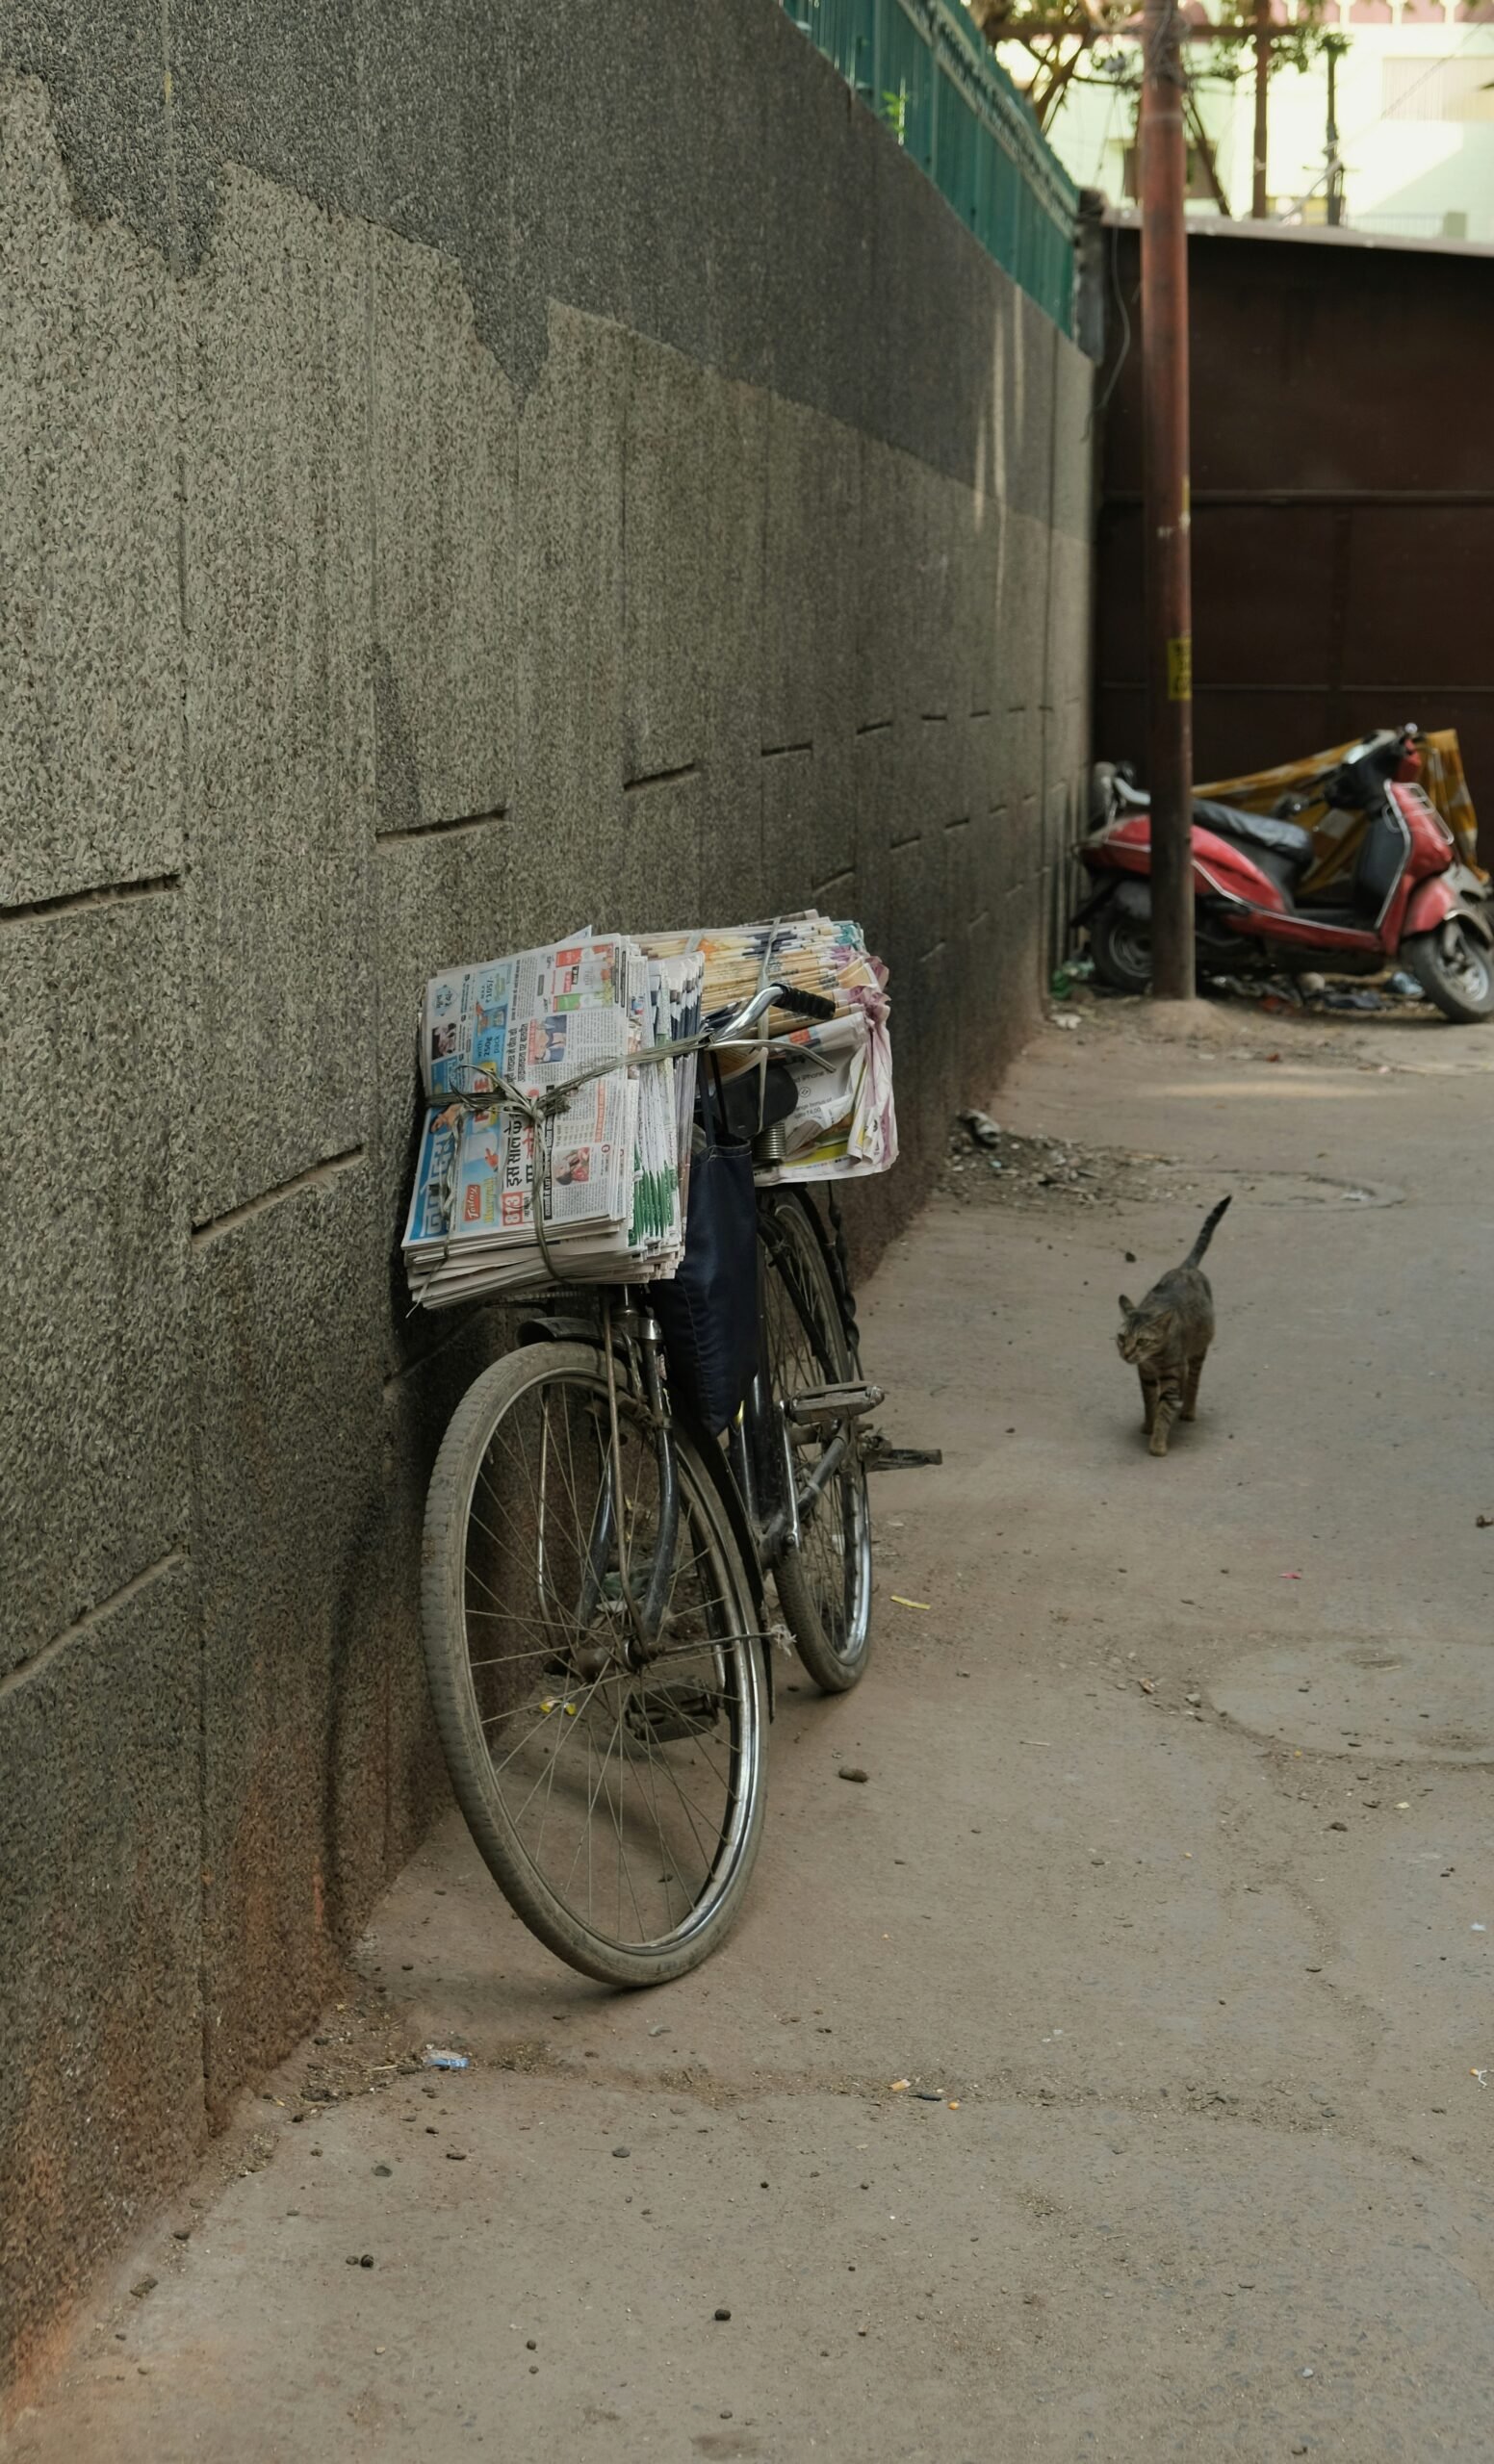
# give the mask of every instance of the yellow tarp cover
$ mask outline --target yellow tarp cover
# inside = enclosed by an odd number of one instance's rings
[[[1421,736],[1422,785],[1452,832],[1463,860],[1481,874],[1477,860],[1477,821],[1466,782],[1455,731],[1447,730]],[[1350,743],[1271,769],[1197,786],[1195,794],[1268,813],[1282,795],[1301,790],[1307,781],[1336,765],[1352,748]],[[1351,866],[1366,827],[1362,816],[1331,809],[1321,797],[1309,801],[1294,818],[1313,834],[1316,859],[1298,894],[1305,901]]]

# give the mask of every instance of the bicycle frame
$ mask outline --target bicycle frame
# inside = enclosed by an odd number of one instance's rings
[[[595,1291],[601,1313],[601,1346],[611,1392],[607,1439],[614,1476],[602,1484],[588,1538],[580,1617],[583,1631],[601,1607],[615,1547],[623,1605],[631,1629],[635,1665],[646,1666],[657,1650],[680,1509],[672,1432],[674,1416],[665,1379],[661,1329],[635,1291],[619,1285]],[[722,1489],[760,1598],[766,1574],[802,1539],[803,1521],[857,1442],[854,1426],[841,1426],[800,1490],[786,1405],[772,1395],[765,1314],[760,1307],[758,1364],[742,1407],[721,1449],[708,1443],[705,1459],[720,1469]],[[617,1448],[616,1380],[620,1372],[631,1394],[645,1403],[653,1428],[658,1477],[659,1520],[648,1578],[640,1596],[629,1577],[627,1523]],[[853,1358],[860,1354],[843,1233],[832,1194],[833,1248],[812,1207],[808,1209],[824,1254]],[[770,983],[722,1027],[715,1042],[734,1042],[747,1037],[786,989]],[[527,1321],[520,1340],[598,1339],[593,1322],[545,1314]],[[760,1296],[768,1257],[760,1219],[758,1249]],[[771,1131],[757,1143],[760,1161],[776,1160]],[[791,1262],[777,1258],[776,1268],[797,1298]]]
[[[607,1447],[611,1476],[600,1486],[587,1540],[586,1566],[580,1605],[581,1631],[589,1626],[601,1605],[615,1535],[622,1594],[641,1661],[650,1658],[662,1621],[669,1569],[672,1564],[679,1521],[679,1486],[660,1367],[661,1343],[657,1323],[644,1312],[628,1312],[633,1323],[626,1329],[637,1347],[643,1395],[653,1427],[659,1486],[656,1543],[646,1584],[640,1599],[631,1579],[627,1520],[623,1507],[615,1390],[617,1364],[612,1337],[613,1295],[603,1293],[604,1348],[609,1386]]]
[[[760,1188],[751,1223],[762,1291],[755,1359],[734,1348],[733,1380],[751,1365],[751,1386],[731,1428],[717,1436],[731,1390],[695,1419],[689,1354],[671,1392],[658,1291],[644,1284],[564,1284],[556,1271],[518,1317],[518,1355],[489,1363],[456,1409],[431,1476],[423,1545],[423,1622],[437,1730],[473,1839],[518,1918],[580,1972],[620,1986],[665,1983],[699,1963],[735,1917],[761,1837],[778,1645],[796,1648],[808,1674],[825,1694],[846,1691],[863,1673],[869,1637],[870,1527],[859,1462],[858,1421],[882,1399],[860,1375],[844,1249],[806,1193]],[[784,1100],[783,1076],[761,1071],[756,1099],[738,1102],[731,1136],[765,1135]],[[793,990],[769,985],[726,1034],[745,1035],[759,1007]],[[754,1205],[738,1150],[731,1200]],[[736,1219],[736,1272],[748,1271],[748,1222]],[[856,1465],[857,1492],[833,1519],[828,1508]],[[822,995],[797,992],[802,1016],[824,1015]]]
[[[759,1363],[739,1417],[728,1433],[728,1456],[765,1568],[772,1569],[786,1549],[800,1546],[804,1518],[838,1470],[855,1439],[852,1430],[844,1427],[825,1450],[809,1480],[800,1488],[797,1478],[786,1406],[773,1397],[768,1370],[766,1312],[760,1309]],[[833,1257],[811,1208],[811,1215],[825,1251],[843,1323],[855,1351],[855,1322],[846,1322],[844,1260]],[[773,1263],[797,1301],[799,1297],[790,1262],[779,1257]],[[760,1293],[767,1265],[767,1245],[759,1227]]]
[[[640,1595],[628,1578],[620,1476],[602,1485],[590,1532],[580,1622],[584,1630],[601,1605],[615,1544],[622,1576],[622,1604],[632,1629],[635,1661],[644,1666],[655,1654],[664,1606],[664,1569],[672,1562],[679,1499],[673,1442],[675,1416],[664,1376],[661,1330],[634,1290],[622,1286],[594,1289],[586,1296],[600,1304],[601,1327],[593,1318],[542,1314],[525,1320],[520,1340],[598,1342],[610,1375],[645,1404],[654,1430],[661,1523],[648,1578]],[[759,1361],[744,1402],[722,1446],[708,1441],[702,1450],[719,1476],[757,1589],[786,1550],[800,1545],[804,1519],[836,1475],[855,1438],[854,1427],[842,1427],[823,1452],[806,1483],[799,1485],[786,1404],[774,1398],[768,1372],[766,1319],[760,1315]],[[822,1238],[836,1289],[844,1322],[845,1264]],[[767,1248],[760,1229],[760,1278],[766,1273]],[[792,1287],[792,1263],[780,1259],[777,1270]],[[606,1441],[611,1447],[617,1427],[614,1402]],[[854,1320],[846,1327],[854,1344]]]
[[[801,1533],[800,1507],[786,1420],[781,1405],[774,1404],[766,1371],[765,1339],[760,1325],[759,1363],[738,1418],[727,1434],[728,1458],[753,1535],[760,1566],[769,1571],[786,1547],[798,1546]]]

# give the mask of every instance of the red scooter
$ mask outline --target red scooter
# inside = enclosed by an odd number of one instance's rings
[[[1315,853],[1310,834],[1286,817],[1257,814],[1208,800],[1194,801],[1192,836],[1197,962],[1199,973],[1301,972],[1375,973],[1398,962],[1411,968],[1429,998],[1455,1022],[1477,1022],[1494,1014],[1494,887],[1461,860],[1452,834],[1420,785],[1414,727],[1368,734],[1301,798],[1366,818],[1367,828],[1351,876],[1326,886],[1320,904],[1301,905],[1296,894]],[[1099,824],[1077,853],[1097,886],[1072,920],[1087,923],[1096,974],[1118,991],[1144,993],[1151,976],[1150,800],[1117,771],[1096,773],[1103,804]]]

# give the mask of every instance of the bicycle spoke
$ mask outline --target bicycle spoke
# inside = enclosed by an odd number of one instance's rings
[[[790,1443],[799,1516],[798,1547],[786,1552],[777,1569],[779,1597],[810,1670],[822,1684],[837,1685],[841,1667],[858,1674],[863,1661],[869,1601],[870,1558],[864,1478],[853,1428],[842,1423],[791,1425]],[[792,1198],[764,1200],[765,1297],[770,1375],[774,1394],[782,1397],[840,1382],[854,1374],[855,1364],[842,1324],[840,1304],[808,1211]],[[844,1449],[817,1488],[811,1486],[833,1446]]]
[[[610,1793],[606,1784],[606,1772],[613,1746],[621,1732],[623,1714],[620,1710],[599,1765],[598,1788],[605,1801],[618,1839],[619,1857],[621,1856],[621,1836],[612,1809]],[[587,1809],[587,1828],[589,1835],[592,1827],[591,1816],[595,1810],[596,1796],[594,1792]],[[619,1883],[618,1932],[621,1935],[621,1890]],[[640,1937],[646,1934],[639,1912]]]
[[[678,1861],[665,1836],[662,1819],[658,1810],[656,1764],[651,1752],[646,1758],[649,1780],[650,1798],[654,1808],[655,1829],[660,1849],[660,1860],[665,1869],[662,1878],[666,1892],[666,1917],[671,1912],[672,1904],[670,1894],[675,1876],[673,1870]]]
[[[615,1461],[607,1440],[609,1401],[603,1377],[538,1375],[490,1431],[468,1495],[462,1598],[466,1635],[465,1667],[486,1750],[486,1779],[505,1829],[543,1891],[602,1938],[647,1948],[699,1925],[725,1886],[753,1813],[741,1774],[757,1768],[757,1693],[746,1710],[742,1662],[761,1648],[754,1618],[722,1581],[718,1530],[686,1481],[671,1529],[668,1565],[659,1562],[664,1526],[657,1434],[633,1385],[617,1380]],[[634,1598],[657,1584],[663,1598],[658,1649],[639,1670],[628,1666],[623,1564]],[[605,1665],[582,1681],[575,1657],[596,1651]]]
[[[709,1861],[708,1854],[702,1843],[699,1832],[695,1830],[694,1814],[699,1813],[703,1822],[710,1819],[688,1797],[681,1784],[678,1773],[672,1762],[664,1760],[661,1766],[665,1776],[673,1786],[689,1822],[697,1848],[706,1863]]]
[[[503,1758],[502,1762],[492,1765],[496,1777],[501,1775],[538,1732],[539,1722],[536,1722],[526,1734]],[[600,1685],[606,1681],[603,1677],[594,1681],[587,1698],[588,1703]],[[510,1712],[493,1714],[485,1725],[491,1725],[500,1719],[511,1716]],[[577,1718],[583,1716],[583,1707],[577,1707]],[[529,1801],[527,1796],[525,1806],[518,1809],[521,1815]],[[541,1712],[541,1719],[550,1717],[548,1713]],[[538,1786],[538,1779],[533,1785]],[[528,1795],[534,1793],[532,1787]]]

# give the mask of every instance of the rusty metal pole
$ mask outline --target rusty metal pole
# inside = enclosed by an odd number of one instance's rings
[[[1174,0],[1146,0],[1141,137],[1144,493],[1149,786],[1151,791],[1153,995],[1160,999],[1192,999],[1195,989],[1191,831],[1193,787],[1191,587],[1189,489],[1189,345],[1181,16]]]
[[[1269,218],[1268,171],[1268,97],[1272,46],[1270,0],[1255,0],[1254,78],[1254,114],[1252,150],[1252,181],[1251,217],[1260,221]]]

